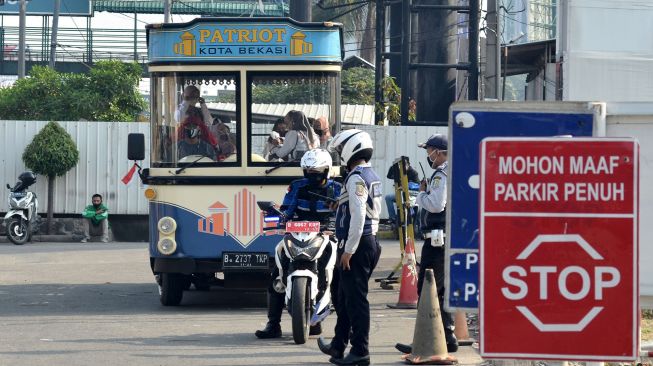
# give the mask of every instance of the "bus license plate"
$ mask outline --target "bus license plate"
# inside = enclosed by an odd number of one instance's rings
[[[262,269],[267,270],[269,267],[269,257],[267,253],[250,253],[228,252],[223,252],[223,269]]]

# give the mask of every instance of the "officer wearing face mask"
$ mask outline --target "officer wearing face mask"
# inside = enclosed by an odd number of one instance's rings
[[[339,197],[342,185],[328,178],[332,160],[331,155],[323,149],[314,149],[306,152],[303,156],[300,163],[304,174],[304,178],[293,181],[290,185],[280,208],[288,218],[303,221],[318,221],[325,225],[335,214],[331,207],[331,202],[323,197],[331,197],[334,201]],[[263,330],[258,330],[254,333],[259,339],[280,338],[282,335],[280,323],[284,304],[285,292],[285,280],[284,275],[276,266],[271,277],[271,282],[268,288],[268,322]],[[331,247],[327,246],[324,253],[318,261],[319,279],[318,287],[320,291],[327,291],[327,275],[330,279],[333,275],[326,269],[328,260],[331,256]],[[288,260],[281,252],[281,247],[277,247],[276,254],[283,269],[286,273]],[[309,334],[314,335],[321,334],[321,323],[310,327]]]
[[[216,153],[214,148],[208,143],[201,138],[208,130],[197,117],[188,117],[186,121],[182,124],[181,131],[183,139],[177,143],[178,155],[179,159],[192,155],[197,156],[204,156],[214,160],[216,159]]]
[[[448,352],[456,352],[458,348],[458,343],[454,333],[454,320],[452,314],[445,311],[443,306],[445,289],[445,259],[444,232],[446,221],[447,191],[447,154],[448,142],[447,137],[441,134],[434,134],[424,143],[417,146],[426,149],[428,166],[435,170],[428,181],[423,179],[416,202],[419,208],[420,229],[425,240],[422,249],[417,288],[420,295],[426,269],[433,269],[436,282],[440,305],[440,309]],[[410,345],[397,343],[395,347],[403,353],[411,353],[412,349]]]

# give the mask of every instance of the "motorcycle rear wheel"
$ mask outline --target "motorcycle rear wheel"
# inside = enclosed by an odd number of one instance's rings
[[[8,238],[13,244],[18,245],[22,245],[29,241],[30,237],[30,233],[27,222],[18,217],[13,217],[8,221],[6,229]]]

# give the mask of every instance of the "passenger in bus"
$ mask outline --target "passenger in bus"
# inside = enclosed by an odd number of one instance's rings
[[[196,86],[192,85],[186,86],[182,95],[182,101],[175,112],[175,119],[177,123],[181,123],[183,121],[187,114],[189,107],[195,107],[199,103],[200,107],[199,108],[201,112],[200,117],[207,126],[210,126],[213,120],[204,99],[200,97],[200,90]]]
[[[320,148],[327,149],[328,143],[332,140],[332,136],[330,130],[329,122],[325,116],[320,116],[314,121],[313,127],[320,140]]]
[[[217,143],[204,123],[199,118],[192,116],[185,120],[180,129],[180,136],[177,144],[178,156],[179,159],[192,155],[204,156],[216,161],[216,151],[214,147]],[[205,138],[211,142],[206,141]]]
[[[286,123],[284,118],[280,118],[275,121],[272,130],[267,140],[263,151],[263,155],[266,161],[283,161],[288,159],[283,159],[279,158],[276,154],[272,154],[271,150],[277,146],[283,144],[284,138],[288,130],[288,126]]]
[[[218,161],[221,161],[236,153],[235,139],[231,133],[229,126],[223,123],[219,123],[218,125],[214,125],[215,135],[217,139],[216,151],[217,155]]]
[[[300,162],[305,178],[294,180],[290,185],[280,208],[288,218],[304,221],[318,221],[326,226],[335,214],[333,203],[323,197],[335,200],[339,197],[342,189],[341,184],[329,178],[329,173],[332,162],[331,155],[326,151],[319,148],[306,152]],[[280,323],[285,300],[285,288],[287,280],[275,265],[271,277],[268,292],[268,321],[264,329],[255,331],[255,336],[262,339],[275,338],[280,338],[282,334]],[[328,265],[329,259],[335,247],[327,246],[318,261],[318,271],[319,275],[318,286],[319,291],[331,291],[331,298],[334,305],[337,300],[333,295],[336,290],[333,264],[329,269]],[[288,273],[289,259],[281,252],[281,247],[277,246],[275,252],[283,269],[283,273]],[[310,328],[309,335],[315,335],[322,334],[321,322]]]
[[[280,158],[288,158],[293,161],[299,161],[305,152],[312,149],[318,148],[320,142],[318,137],[308,119],[303,112],[294,110],[288,112],[284,119],[286,123],[290,128],[284,139],[283,144],[278,145],[271,149],[270,153],[275,154]]]

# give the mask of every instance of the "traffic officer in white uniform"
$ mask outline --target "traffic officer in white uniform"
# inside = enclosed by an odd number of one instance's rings
[[[447,137],[441,134],[434,134],[426,142],[417,146],[426,149],[428,165],[435,170],[430,179],[422,181],[416,201],[419,208],[420,229],[425,240],[422,249],[418,279],[417,290],[421,294],[426,269],[433,269],[436,283],[448,352],[456,352],[458,348],[458,343],[454,333],[454,320],[452,314],[445,311],[443,306],[445,289],[445,259],[444,232],[446,225],[447,188],[447,156],[448,142]],[[395,347],[400,351],[406,353],[411,353],[412,347],[398,342]]]
[[[336,236],[338,240],[338,268],[339,274],[338,299],[336,311],[338,316],[334,338],[327,344],[323,338],[318,339],[318,346],[323,353],[331,356],[330,362],[339,365],[370,365],[369,347],[370,313],[368,298],[368,282],[379,260],[381,249],[376,238],[382,201],[381,180],[369,164],[373,151],[372,139],[366,132],[355,129],[339,132],[328,146],[332,152],[337,152],[349,172],[344,180],[344,188],[339,200],[336,215]],[[347,343],[351,343],[350,353],[345,358],[344,353]]]

